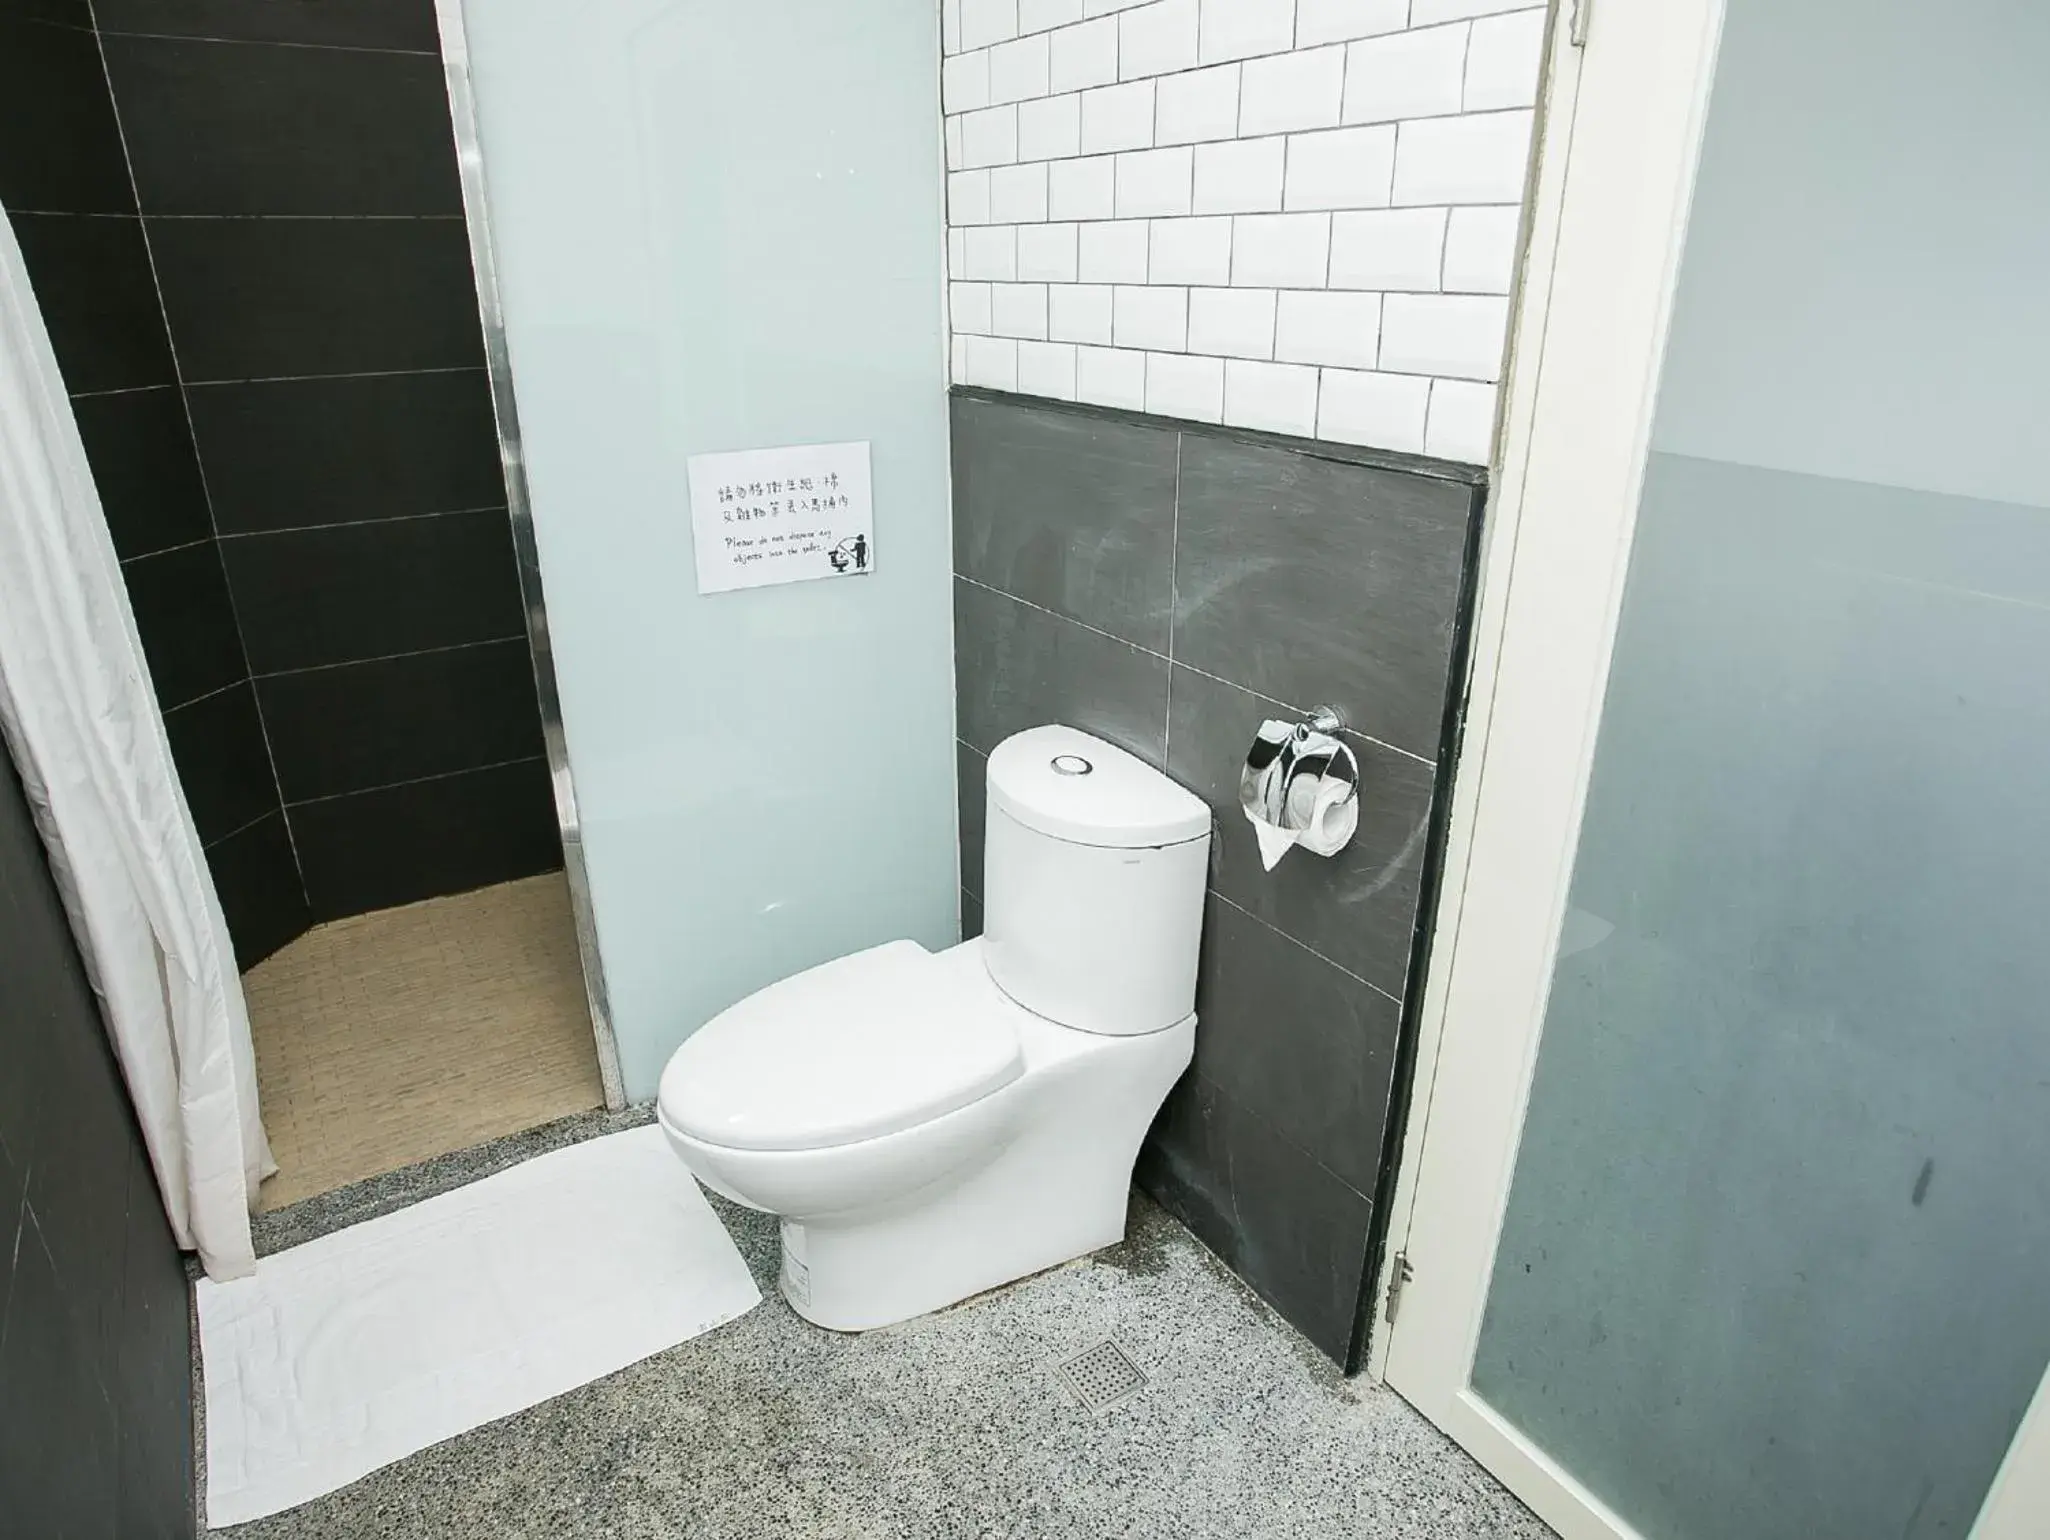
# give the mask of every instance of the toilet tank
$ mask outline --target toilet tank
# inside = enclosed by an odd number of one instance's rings
[[[1139,1035],[1173,1025],[1192,1013],[1211,829],[1209,808],[1203,801],[1136,757],[1091,735],[1063,726],[1041,726],[1000,743],[988,759],[983,948],[989,974],[1004,993],[1038,1015],[1083,1031],[1113,1035]]]

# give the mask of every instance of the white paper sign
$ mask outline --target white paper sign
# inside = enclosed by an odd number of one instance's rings
[[[699,593],[709,593],[818,578],[865,576],[875,568],[868,442],[854,442],[695,455],[687,463]]]

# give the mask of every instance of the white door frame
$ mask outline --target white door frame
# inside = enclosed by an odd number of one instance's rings
[[[1574,858],[1649,441],[1652,412],[1722,21],[1723,0],[1604,5],[1583,48],[1555,28],[1524,278],[1505,392],[1501,446],[1477,600],[1466,735],[1454,784],[1445,871],[1422,1010],[1416,1078],[1379,1297],[1406,1263],[1398,1324],[1377,1334],[1368,1364],[1569,1540],[1632,1540],[1632,1529],[1469,1390],[1470,1370],[1521,1129]],[[1974,1531],[1974,1540],[2021,1540],[2050,1530],[2050,1378],[2046,1382]]]

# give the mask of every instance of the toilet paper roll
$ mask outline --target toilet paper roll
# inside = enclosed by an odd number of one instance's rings
[[[1358,764],[1350,748],[1337,737],[1304,724],[1295,725],[1272,719],[1262,724],[1241,774],[1240,798],[1242,810],[1253,826],[1264,868],[1271,871],[1289,850],[1299,844],[1317,855],[1330,856],[1348,844],[1358,824]]]

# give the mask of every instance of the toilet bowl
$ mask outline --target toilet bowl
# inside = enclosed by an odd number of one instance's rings
[[[841,957],[767,986],[708,1022],[674,1053],[662,1077],[657,1116],[673,1149],[707,1188],[782,1219],[781,1292],[798,1313],[827,1328],[862,1331],[935,1310],[1122,1239],[1131,1170],[1147,1126],[1193,1054],[1195,971],[1211,828],[1206,804],[1130,754],[1071,728],[1041,726],[1003,742],[988,759],[984,935],[935,954],[905,939]]]

